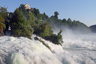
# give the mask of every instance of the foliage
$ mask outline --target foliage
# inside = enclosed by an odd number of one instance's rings
[[[62,38],[62,34],[61,36],[62,31],[61,29],[57,36],[57,43],[61,45],[60,41]]]
[[[51,52],[51,49],[43,40],[39,39],[40,43],[41,41],[43,45],[45,45]]]
[[[4,32],[5,27],[4,20],[0,15],[0,34],[4,35],[3,30]]]
[[[35,24],[38,26],[40,23],[39,19],[37,19],[36,21],[35,19]]]
[[[49,40],[55,44],[59,44],[62,45],[60,41],[62,40],[62,35],[61,34],[62,30],[60,30],[60,32],[56,35],[57,34],[53,34],[49,36],[43,37],[48,40]]]
[[[42,37],[48,36],[52,34],[53,34],[53,32],[49,24],[47,23],[41,23],[37,26],[35,26],[34,33]]]
[[[51,28],[55,28],[59,27],[57,28],[62,29],[62,25],[64,30],[64,27],[66,30],[66,27],[71,30],[73,30],[80,33],[89,33],[90,32],[90,28],[83,23],[80,22],[75,20],[72,21],[69,17],[68,20],[64,19],[63,20],[59,19],[58,19],[54,16],[52,16],[49,18],[45,20],[53,27]]]
[[[54,16],[57,20],[58,18],[59,13],[56,11],[54,12]]]
[[[0,6],[0,12],[7,12],[7,8],[3,7]]]
[[[28,25],[32,26],[31,27],[35,26],[35,24],[34,19],[35,19],[34,15],[30,12],[31,13],[28,13],[27,21]]]
[[[5,21],[1,16],[0,14],[0,22],[5,23],[4,21]]]
[[[24,12],[26,12],[25,7],[24,3],[23,5],[22,3],[19,7],[19,9],[23,11]]]
[[[7,17],[7,8],[3,7],[0,6],[0,14],[2,17],[2,18],[6,19]]]
[[[34,8],[33,11],[32,11],[35,16],[38,17],[39,13],[40,15],[39,9]]]
[[[16,9],[13,15],[13,17],[11,23],[11,31],[13,36],[18,36],[16,37],[22,36],[26,37],[31,38],[31,36],[33,32],[33,30],[30,26],[30,25],[27,24],[27,21],[24,15],[23,14],[22,10]]]
[[[4,36],[4,32],[6,28],[7,16],[7,8],[3,7],[0,6],[0,31]]]
[[[60,41],[62,39],[62,35],[61,34],[62,30],[60,30],[60,32],[56,35],[57,34],[53,34],[53,32],[52,28],[57,28],[61,29],[62,27],[63,26],[64,26],[63,29],[67,27],[68,28],[71,30],[78,31],[82,33],[85,33],[90,32],[90,28],[84,24],[78,21],[74,20],[72,21],[70,18],[66,19],[61,20],[63,19],[58,19],[58,15],[59,15],[58,11],[55,11],[53,16],[49,17],[47,15],[45,12],[42,14],[40,13],[39,9],[34,8],[30,9],[25,9],[25,8],[24,4],[22,4],[18,7],[20,8],[17,8],[13,14],[13,18],[11,20],[11,25],[12,35],[15,36],[20,37],[18,36],[22,36],[29,37],[29,39],[32,34],[33,33],[42,37],[51,41],[56,44],[61,44]],[[2,16],[3,18],[6,16]]]
[[[25,5],[23,4],[22,3],[19,7],[19,10],[22,10],[23,14],[27,19],[28,17],[28,13],[30,12],[25,9]]]

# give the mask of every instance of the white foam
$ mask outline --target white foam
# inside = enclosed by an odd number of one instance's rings
[[[53,44],[52,42],[48,41],[45,40],[40,37],[37,36],[39,38],[45,42],[45,44],[49,46],[51,50],[51,51],[44,45],[39,41],[38,40],[34,40],[34,36],[35,38],[36,36],[37,35],[33,35],[32,40],[29,39],[24,37],[14,38],[16,37],[4,36],[0,37],[0,64],[96,64],[96,56],[95,58],[96,54],[96,35],[90,34],[88,35],[67,35],[69,36],[65,35],[64,37],[63,35],[64,41],[64,42],[63,46]],[[66,36],[68,37],[66,39]],[[71,38],[72,37],[74,38]]]
[[[23,37],[17,38],[5,36],[4,37],[0,37],[0,52],[1,50],[0,55],[0,60],[1,58],[0,62],[7,64],[7,63],[10,64],[62,64],[58,59],[55,54],[54,54],[45,46],[40,42],[36,40],[37,41],[33,40],[30,40],[26,38]]]
[[[65,44],[64,42],[63,46],[64,50],[65,50],[69,53],[66,55],[70,54],[69,55],[76,63],[77,64],[96,64],[96,56],[95,58],[96,54],[95,55],[96,51],[96,34],[84,34],[86,35],[82,34],[75,34],[77,35],[72,36],[74,35],[67,36],[66,34],[65,36],[63,36]],[[66,39],[66,36],[68,37]],[[71,38],[72,37],[74,38]]]

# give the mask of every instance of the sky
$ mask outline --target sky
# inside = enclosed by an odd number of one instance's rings
[[[5,7],[3,6],[8,7],[8,9],[7,7],[8,12],[14,12],[16,8],[17,8],[21,5],[19,4],[24,4],[28,3],[32,8],[36,8],[40,10],[40,13],[44,13],[45,12],[49,17],[55,14],[53,13],[56,11],[58,11],[59,15],[58,14],[59,19],[64,19],[65,18],[66,19],[71,18],[71,20],[77,20],[78,22],[78,20],[83,23],[87,25],[88,26],[90,26],[96,24],[96,17],[95,19],[96,15],[96,0],[0,0],[0,6]]]

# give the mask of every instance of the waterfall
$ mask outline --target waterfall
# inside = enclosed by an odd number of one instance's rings
[[[60,45],[53,44],[52,42],[42,39],[42,38],[35,35],[32,36],[32,39],[29,39],[25,37],[19,37],[19,38],[8,36],[4,36],[0,37],[0,64],[96,64],[96,56],[95,58],[96,54],[96,35],[92,34],[86,35],[69,35],[69,37],[67,33],[67,37],[65,36],[63,36],[64,40],[64,42],[62,46]],[[43,44],[43,43],[38,40],[35,40],[34,37],[37,37],[43,41],[44,41],[44,43],[50,47],[50,49]]]

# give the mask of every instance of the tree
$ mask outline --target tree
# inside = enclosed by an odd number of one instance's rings
[[[72,20],[69,18],[68,17],[67,24],[69,24],[69,27],[72,27]]]
[[[13,16],[11,23],[11,29],[12,35],[18,37],[22,36],[26,37],[31,38],[31,36],[33,32],[33,30],[30,26],[30,25],[27,24],[27,21],[24,15],[23,14],[22,10],[20,10],[17,8],[14,13]]]
[[[34,8],[33,11],[34,14],[37,18],[38,14],[40,14],[40,13],[39,9]]]
[[[1,17],[1,14],[0,16],[0,22],[4,23],[5,20]]]
[[[7,12],[7,8],[3,7],[0,6],[0,12]]]
[[[22,10],[24,16],[27,18],[29,11],[28,11],[25,9],[25,5],[23,4],[22,3],[19,7],[20,10]]]
[[[2,17],[2,18],[6,19],[7,17],[7,8],[3,7],[0,6],[0,14]]]
[[[56,11],[54,12],[54,16],[57,20],[58,18],[59,13]]]
[[[23,10],[21,11],[25,10],[25,6],[26,5],[22,4],[19,6],[19,9]]]
[[[38,19],[37,20],[36,18],[35,23],[37,26],[40,24],[40,20]]]
[[[57,35],[57,43],[60,44],[61,44],[60,41],[62,38],[62,34],[61,36],[62,30],[60,30],[60,31]]]
[[[7,24],[8,24],[8,15],[7,8],[3,7],[0,6],[0,20],[1,24],[0,25],[2,24],[3,28],[2,27],[3,30],[1,31],[5,33]]]
[[[35,19],[34,15],[31,13],[31,12],[29,13],[28,14],[27,22],[30,26],[31,24],[31,27],[35,26],[34,18]]]
[[[66,19],[63,19],[62,22],[65,23],[66,23]]]
[[[3,32],[5,28],[4,20],[0,15],[0,36],[3,35],[5,34]]]
[[[62,37],[61,32],[62,34],[62,30],[60,30],[60,32],[56,35],[57,34],[52,34],[48,36],[45,36],[45,39],[50,41],[54,43],[54,44],[58,44],[63,45],[60,43],[63,43]]]
[[[34,33],[42,37],[49,36],[52,34],[53,34],[53,32],[50,25],[48,24],[50,23],[40,23],[38,27],[37,25],[34,30]]]
[[[72,22],[72,21],[69,17],[67,21]]]
[[[43,14],[45,19],[48,19],[48,17],[45,12]]]

